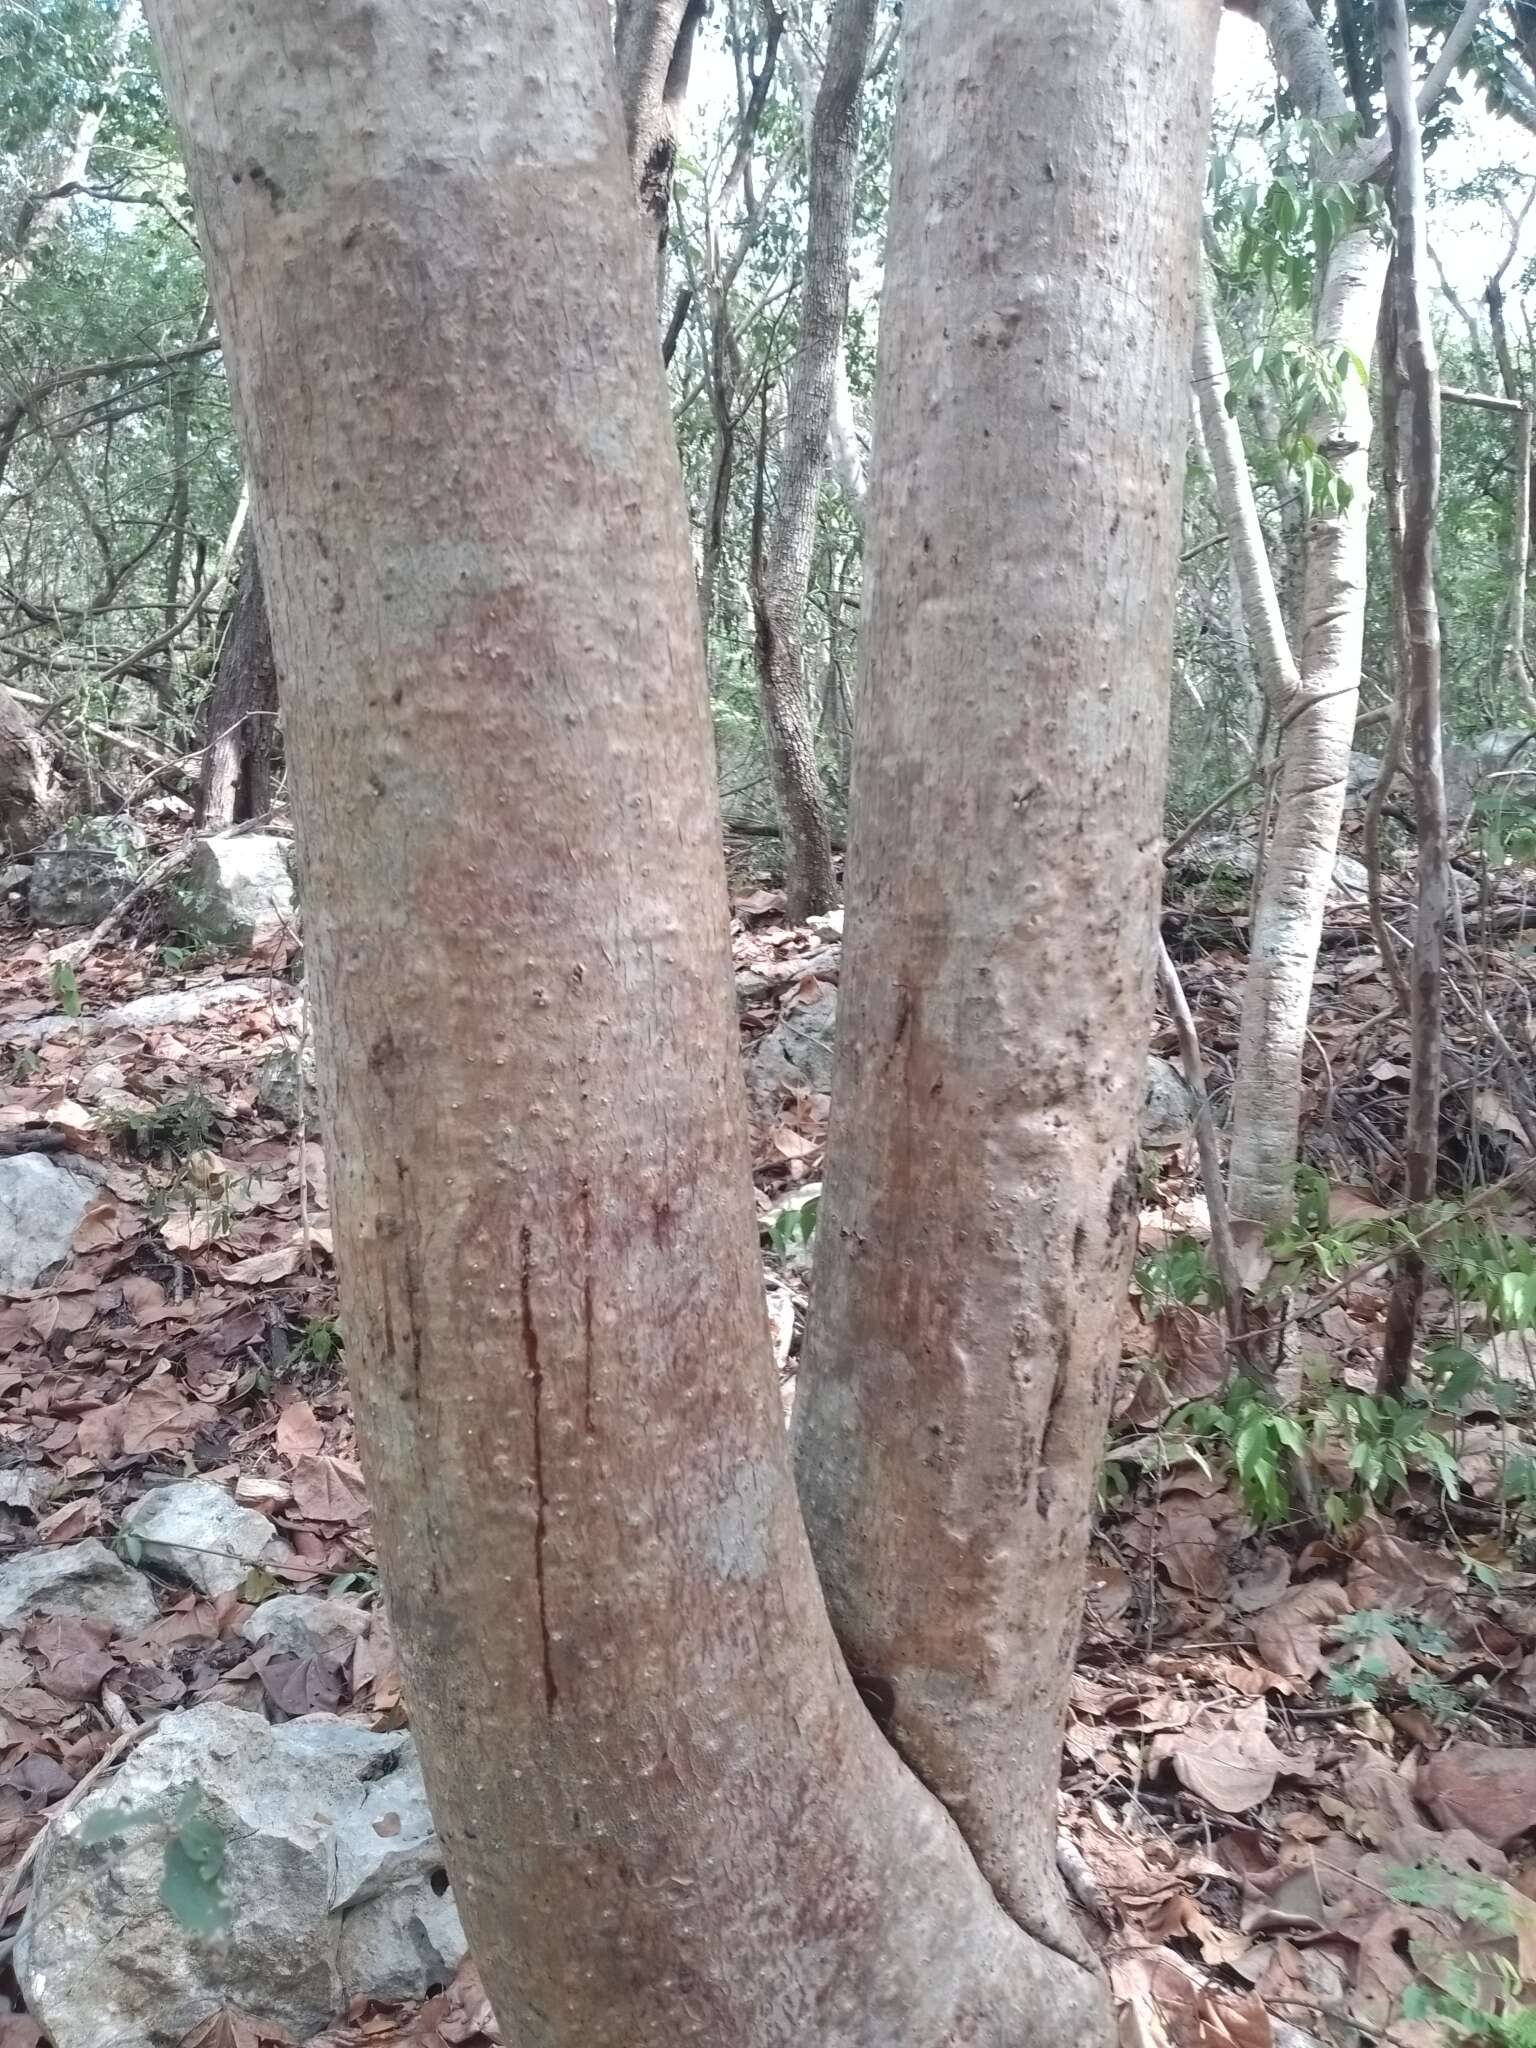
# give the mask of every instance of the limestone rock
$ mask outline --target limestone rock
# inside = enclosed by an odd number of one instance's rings
[[[1220,881],[1244,897],[1256,871],[1257,851],[1255,841],[1239,831],[1214,831],[1200,834],[1176,855],[1170,864],[1171,871],[1186,883],[1199,884]],[[1329,907],[1366,902],[1367,872],[1362,862],[1347,854],[1339,854],[1334,861],[1328,899]]]
[[[315,1110],[315,1061],[312,1047],[306,1045],[302,1052],[283,1047],[269,1054],[259,1065],[256,1080],[256,1099],[264,1110],[290,1124],[298,1122],[301,1104],[307,1104],[312,1118]]]
[[[31,1901],[14,1954],[28,2008],[58,2048],[173,2048],[190,2028],[223,2006],[304,2040],[340,2014],[353,1998],[412,1999],[449,1980],[466,1947],[426,1808],[419,1765],[408,1734],[375,1734],[319,1715],[272,1727],[257,1715],[209,1703],[167,1716],[109,1779],[52,1829],[35,1871]],[[189,1788],[225,1845],[220,1887],[228,1927],[214,1940],[188,1932],[159,1900],[165,1851],[182,1822],[182,1802]],[[126,1809],[130,1822],[116,1839],[98,1840],[103,1814]]]
[[[31,1550],[0,1564],[0,1628],[16,1628],[35,1615],[50,1613],[76,1615],[113,1624],[120,1635],[135,1635],[152,1624],[159,1612],[150,1583],[93,1537],[70,1546]]]
[[[74,1231],[96,1191],[96,1182],[50,1155],[22,1153],[0,1160],[0,1296],[32,1287],[47,1269],[68,1256]]]
[[[748,1061],[748,1092],[758,1114],[769,1113],[780,1092],[830,1092],[838,998],[836,989],[827,986],[811,1004],[788,1006],[777,1024],[757,1043]]]
[[[104,916],[132,889],[148,861],[148,842],[142,830],[129,819],[118,817],[82,817],[69,822],[34,851],[28,905],[34,922],[43,926],[92,925]]]
[[[1193,1135],[1194,1099],[1179,1068],[1160,1056],[1151,1053],[1146,1062],[1139,1135],[1142,1146],[1153,1149],[1168,1148],[1185,1143]]]
[[[289,842],[268,833],[204,839],[168,885],[168,909],[176,929],[205,945],[245,952],[296,923],[297,905],[289,863]]]
[[[237,1503],[220,1485],[198,1478],[155,1488],[135,1502],[123,1519],[122,1527],[142,1542],[144,1559],[211,1596],[237,1591],[277,1537],[275,1528],[265,1515]]]
[[[305,1657],[346,1648],[369,1629],[369,1615],[357,1602],[341,1597],[325,1598],[302,1594],[275,1596],[256,1607],[240,1630],[248,1644],[269,1646],[282,1654]]]
[[[199,984],[188,988],[151,993],[91,1016],[72,1017],[52,1015],[0,1026],[0,1043],[36,1043],[73,1034],[85,1038],[108,1035],[119,1030],[143,1031],[165,1025],[196,1023],[211,1011],[238,1004],[271,1001],[271,991],[250,980]]]

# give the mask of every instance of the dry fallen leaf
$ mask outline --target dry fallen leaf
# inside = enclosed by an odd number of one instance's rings
[[[1203,1981],[1167,1950],[1142,1950],[1114,1956],[1110,1964],[1111,1984],[1120,2013],[1120,2048],[1273,2048],[1273,2032],[1269,2018],[1258,1998]]]
[[[318,1453],[323,1449],[325,1438],[324,1429],[310,1403],[297,1399],[284,1407],[278,1418],[275,1434],[275,1444],[279,1455],[291,1461]]]
[[[1322,1638],[1326,1624],[1340,1619],[1352,1610],[1352,1603],[1343,1586],[1322,1580],[1289,1589],[1273,1606],[1254,1616],[1253,1634],[1256,1651],[1269,1668],[1301,1684],[1309,1680],[1323,1667]]]
[[[1536,1748],[1500,1749],[1469,1742],[1457,1742],[1428,1759],[1420,1772],[1417,1789],[1420,1800],[1444,1828],[1464,1826],[1485,1841],[1500,1847],[1536,1826]]]
[[[1287,1757],[1268,1737],[1266,1703],[1258,1698],[1235,1708],[1205,1708],[1183,1729],[1156,1735],[1149,1749],[1149,1763],[1153,1769],[1168,1763],[1184,1787],[1216,1811],[1234,1815],[1248,1811],[1269,1797],[1279,1775],[1311,1776],[1311,1761]]]
[[[306,1519],[320,1522],[352,1525],[367,1519],[368,1507],[361,1472],[355,1464],[329,1455],[303,1456],[296,1463],[293,1476],[293,1504],[295,1512]]]

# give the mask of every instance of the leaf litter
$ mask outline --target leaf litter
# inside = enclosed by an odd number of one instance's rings
[[[1454,1504],[1414,1475],[1342,1529],[1301,1531],[1258,1521],[1230,1469],[1169,1425],[1226,1386],[1227,1348],[1209,1304],[1155,1298],[1139,1286],[1125,1312],[1121,1395],[1089,1571],[1087,1616],[1065,1737],[1062,1818],[1096,1902],[1084,1929],[1102,1951],[1126,2048],[1421,2048],[1441,2035],[1407,2013],[1407,1994],[1459,1957],[1510,1959],[1536,1981],[1536,1569],[1499,1482],[1524,1423],[1518,1404],[1451,1431],[1467,1480]],[[100,1177],[65,1264],[41,1287],[0,1303],[0,1547],[6,1555],[116,1534],[126,1511],[151,1485],[195,1474],[216,1480],[276,1522],[284,1555],[218,1599],[159,1583],[157,1619],[127,1636],[91,1618],[49,1617],[0,1633],[0,1879],[127,1730],[205,1699],[279,1719],[320,1711],[386,1730],[403,1724],[398,1663],[377,1590],[367,1503],[338,1356],[324,1165],[315,1136],[263,1111],[255,1083],[262,1060],[295,1044],[295,989],[266,963],[231,962],[264,996],[150,1030],[63,1034],[0,1058],[0,1130],[40,1131]],[[1339,1225],[1363,1231],[1394,1209],[1387,1097],[1401,1101],[1404,1040],[1369,966],[1348,961],[1330,919],[1334,986],[1313,1026],[1332,1068],[1321,1120]],[[798,1353],[827,1121],[826,1094],[786,1084],[753,1118],[754,1165],[774,1344],[789,1398]],[[838,927],[788,925],[780,892],[763,885],[737,895],[731,934],[744,1050],[838,981]],[[501,2038],[470,1963],[424,2004],[356,2006],[302,2048],[480,2048]],[[1348,1283],[1306,1332],[1307,1371],[1362,1391],[1371,1385],[1385,1299],[1379,1273]],[[345,1594],[360,1604],[360,1633],[297,1656],[242,1639],[253,1604],[278,1593]],[[1145,1197],[1142,1248],[1167,1254],[1209,1230],[1190,1159],[1173,1152]],[[1183,970],[1213,1065],[1233,1052],[1240,955],[1212,944]],[[88,1015],[172,982],[144,951],[104,947],[79,972]],[[16,930],[0,936],[0,1024],[48,1013],[43,946]],[[189,1098],[206,1108],[204,1138],[186,1154],[117,1142],[119,1122]],[[272,2048],[282,2040],[242,2013],[219,2012],[187,2036],[182,2048]],[[1498,1335],[1488,1378],[1536,1390],[1524,1341]],[[40,2048],[36,2027],[19,2009],[0,2013],[0,2048]],[[1507,1156],[1519,1123],[1485,1098],[1476,1116]],[[28,1893],[21,1871],[1,1934],[13,1930]]]

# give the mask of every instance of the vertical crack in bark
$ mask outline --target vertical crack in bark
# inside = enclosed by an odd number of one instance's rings
[[[580,1240],[583,1272],[582,1295],[582,1315],[584,1366],[584,1432],[589,1439],[595,1435],[594,1408],[594,1284],[592,1250],[592,1193],[590,1179],[583,1178],[579,1186]]]
[[[531,1229],[526,1223],[520,1229],[520,1302],[522,1335],[526,1370],[532,1393],[532,1439],[536,1513],[534,1543],[535,1578],[546,1711],[552,1716],[558,1700],[558,1688],[553,1671],[551,1638],[548,1624],[545,1567],[545,1550],[547,1527],[547,1503],[543,1450],[543,1373],[531,1296]]]

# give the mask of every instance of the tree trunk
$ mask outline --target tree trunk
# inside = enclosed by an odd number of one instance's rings
[[[1391,277],[1395,338],[1392,363],[1383,363],[1384,404],[1394,407],[1402,472],[1401,598],[1395,609],[1401,631],[1400,676],[1414,786],[1418,850],[1418,898],[1414,946],[1409,970],[1411,1073],[1404,1150],[1407,1200],[1421,1210],[1437,1191],[1443,1054],[1444,936],[1449,900],[1446,806],[1442,753],[1440,624],[1434,580],[1434,558],[1441,464],[1441,424],[1438,367],[1424,276],[1427,259],[1422,145],[1414,97],[1409,29],[1404,0],[1378,0],[1377,13],[1393,171],[1394,250]],[[1424,1255],[1412,1246],[1400,1257],[1386,1316],[1379,1391],[1400,1396],[1407,1388],[1425,1278]]]
[[[1178,0],[1081,0],[1071,11],[971,0],[908,8],[880,343],[854,775],[848,915],[826,1187],[794,1439],[800,1493],[838,1638],[903,1754],[954,1815],[1006,1910],[1044,1941],[1072,1947],[1052,1868],[1060,1737],[1076,1633],[1091,1484],[1099,1457],[1137,1211],[1136,1134],[1154,962],[1168,690],[1196,245],[1215,7]]]
[[[102,81],[70,134],[60,138],[41,175],[37,189],[28,195],[8,229],[5,252],[0,257],[0,285],[13,290],[25,280],[38,248],[62,216],[74,189],[84,181],[100,126],[127,63],[128,49],[138,12],[129,0],[120,0],[105,50]]]
[[[1103,2039],[1103,1995],[1093,1975],[1032,1941],[997,1899],[955,1825],[878,1732],[838,1657],[796,1507],[763,1306],[725,928],[718,806],[686,520],[602,5],[535,0],[500,10],[422,10],[417,0],[150,0],[220,308],[285,690],[344,1312],[381,1560],[434,1806],[474,1951],[508,2037],[541,2047],[1036,2048]],[[931,50],[973,49],[980,121],[1024,178],[1007,115],[1085,84],[1072,187],[1029,180],[1051,211],[1039,254],[1062,278],[1047,382],[1075,411],[1037,482],[1043,532],[1082,535],[1071,607],[1026,555],[1031,629],[1081,660],[1081,700],[1038,724],[1091,741],[1095,802],[1129,835],[1142,910],[1149,910],[1160,719],[1121,679],[1127,642],[1165,661],[1173,540],[1164,419],[1120,405],[1148,358],[1183,360],[1182,290],[1165,339],[1166,263],[1153,253],[1170,151],[1198,149],[1195,10],[1178,0],[1092,5],[1089,36],[976,32],[997,7],[914,5]],[[1105,1213],[1132,1119],[1132,1048],[1096,1053],[1117,1108],[1073,1143],[1113,1142],[1085,1239],[1124,1237]],[[997,544],[945,570],[946,604],[1013,559],[1012,496],[990,493]],[[1111,247],[1085,208],[1087,179],[1152,208]],[[1046,1473],[1038,1544],[1083,1550],[1084,1502],[1056,1499]],[[1021,302],[1011,296],[957,367],[989,376]],[[1107,93],[1097,44],[1150,62]],[[1032,863],[1022,872],[1052,905],[1068,892]],[[1114,457],[1094,492],[1082,446]],[[1124,431],[1110,446],[1094,421],[1101,401]],[[928,429],[960,444],[954,413]]]
[[[1255,908],[1233,1103],[1228,1199],[1240,1245],[1255,1253],[1269,1227],[1291,1220],[1302,1097],[1302,1057],[1322,922],[1337,851],[1358,700],[1366,599],[1370,393],[1353,371],[1344,378],[1340,410],[1314,421],[1311,434],[1349,501],[1308,521],[1302,597],[1301,694],[1289,707],[1280,737],[1280,769],[1273,835]],[[1368,365],[1373,352],[1387,254],[1367,229],[1343,234],[1330,253],[1319,290],[1312,339],[1330,358],[1343,348]],[[1316,120],[1346,119],[1349,105],[1334,74],[1325,35],[1304,0],[1259,0],[1258,13],[1281,71],[1301,112]]]
[[[776,507],[762,559],[753,577],[756,647],[770,768],[783,839],[788,915],[799,920],[829,910],[838,898],[826,803],[817,756],[811,705],[804,669],[803,626],[819,495],[834,407],[835,374],[846,311],[861,89],[877,10],[877,0],[837,0],[830,25],[828,52],[811,119],[807,237],[800,334],[790,380],[778,469]]]
[[[0,843],[9,853],[24,851],[46,835],[53,821],[55,795],[48,753],[26,709],[11,692],[0,685]]]
[[[664,288],[664,261],[674,172],[697,26],[707,11],[707,0],[618,0],[614,21],[614,45],[634,184],[641,215],[651,237],[655,256],[658,304]]]
[[[253,536],[248,532],[242,545],[239,587],[219,654],[204,716],[205,748],[200,775],[198,817],[203,830],[221,830],[264,814],[271,807],[277,732],[278,686],[262,582]]]

